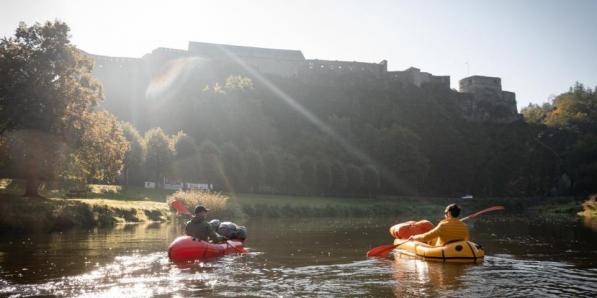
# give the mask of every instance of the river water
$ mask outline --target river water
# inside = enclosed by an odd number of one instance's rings
[[[515,217],[487,216],[470,222],[472,240],[485,248],[487,256],[482,264],[472,265],[432,263],[416,260],[366,259],[365,252],[374,246],[392,243],[387,228],[401,219],[357,219],[335,218],[279,220],[255,220],[247,222],[249,236],[246,245],[251,251],[244,255],[227,256],[211,262],[197,263],[182,267],[170,263],[166,254],[167,245],[183,230],[179,224],[124,225],[110,230],[77,231],[29,236],[4,236],[0,246],[0,296],[119,296],[136,297],[159,296],[255,296],[259,297],[334,296],[361,296],[389,297],[393,296],[490,297],[597,297],[597,232],[579,220],[539,221]]]

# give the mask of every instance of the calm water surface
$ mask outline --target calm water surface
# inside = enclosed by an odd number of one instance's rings
[[[0,246],[0,296],[123,296],[134,297],[157,296],[285,296],[431,296],[454,297],[479,296],[552,297],[597,297],[597,232],[581,221],[531,221],[526,219],[489,216],[469,223],[473,240],[483,245],[488,255],[482,265],[466,265],[431,263],[415,260],[366,259],[365,252],[373,246],[392,243],[387,230],[398,219],[321,219],[257,220],[248,222],[249,238],[246,243],[251,252],[241,256],[228,256],[212,262],[197,263],[182,267],[170,263],[166,255],[166,247],[183,229],[175,224],[128,225],[109,230],[78,231],[22,237],[4,236]]]

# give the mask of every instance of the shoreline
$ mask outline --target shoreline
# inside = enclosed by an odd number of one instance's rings
[[[147,201],[126,201],[106,199],[85,199],[77,198],[73,199],[55,198],[30,198],[4,194],[0,194],[0,233],[58,232],[68,230],[72,228],[83,228],[110,227],[122,223],[139,223],[162,222],[170,221],[170,210],[166,203],[162,203]]]
[[[349,217],[360,218],[382,216],[402,216],[406,215],[423,218],[432,218],[442,213],[446,204],[457,203],[462,207],[464,215],[492,206],[501,205],[506,206],[506,212],[520,214],[533,214],[544,218],[561,217],[574,217],[579,218],[584,215],[582,205],[583,199],[571,197],[525,198],[500,198],[464,199],[429,197],[387,197],[369,198],[314,196],[297,196],[262,194],[244,194],[232,193],[223,195],[239,205],[242,213],[249,218],[289,218],[312,217]],[[89,185],[87,197],[64,198],[64,192],[52,191],[45,193],[49,198],[28,198],[17,195],[18,190],[0,189],[0,233],[21,232],[59,232],[74,228],[110,227],[123,223],[170,222],[176,217],[166,202],[166,197],[175,191],[170,191],[107,185]],[[594,215],[585,218],[597,218],[597,214]],[[242,220],[238,218],[231,218],[226,220]]]

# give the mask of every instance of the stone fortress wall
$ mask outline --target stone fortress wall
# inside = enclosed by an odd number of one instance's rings
[[[197,42],[189,42],[188,50],[165,48],[161,47],[156,49],[140,58],[113,57],[97,55],[92,55],[96,60],[96,72],[106,75],[107,67],[111,72],[136,74],[145,77],[136,79],[140,82],[150,80],[151,75],[159,72],[170,61],[183,58],[199,58],[223,64],[232,63],[262,74],[289,77],[313,74],[328,76],[348,74],[357,74],[378,80],[384,80],[392,84],[413,85],[419,87],[426,85],[432,85],[441,88],[450,89],[450,76],[437,76],[414,67],[401,71],[388,71],[387,60],[376,63],[349,61],[306,59],[300,50],[273,49]],[[471,103],[463,103],[471,115],[476,114],[478,104],[474,101],[494,101],[508,111],[513,116],[508,118],[514,119],[517,114],[515,93],[502,90],[500,78],[474,75],[460,80],[459,92],[467,95],[462,98],[472,98]]]
[[[450,88],[450,76],[436,76],[413,67],[403,71],[388,71],[386,60],[376,63],[331,60],[305,59],[301,51],[296,50],[271,49],[252,47],[224,45],[198,42],[190,42],[187,50],[164,48],[158,48],[140,58],[111,57],[107,56],[95,55],[97,68],[102,68],[107,65],[117,68],[128,67],[134,63],[143,64],[151,67],[153,65],[158,66],[168,61],[185,57],[200,57],[215,61],[233,61],[240,62],[258,72],[265,74],[273,74],[288,77],[303,73],[337,74],[358,73],[380,78],[412,84],[420,87],[426,83],[438,84]]]

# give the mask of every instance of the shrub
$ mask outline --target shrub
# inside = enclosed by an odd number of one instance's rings
[[[191,190],[189,191],[178,191],[170,196],[167,201],[169,205],[174,198],[179,201],[188,208],[191,213],[192,213],[195,206],[202,205],[209,209],[210,209],[209,216],[211,218],[217,218],[223,220],[243,220],[246,216],[238,203],[226,196],[219,193],[215,193],[206,191]]]

